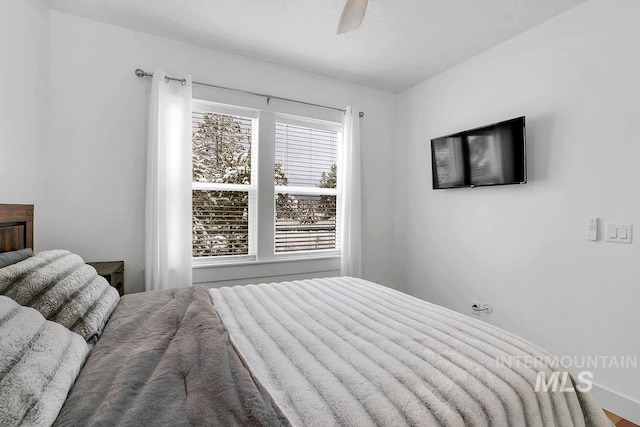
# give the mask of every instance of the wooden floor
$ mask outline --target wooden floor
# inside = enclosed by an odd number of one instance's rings
[[[605,410],[604,412],[605,412],[609,419],[613,422],[616,427],[639,427],[639,426],[616,415],[612,413]]]

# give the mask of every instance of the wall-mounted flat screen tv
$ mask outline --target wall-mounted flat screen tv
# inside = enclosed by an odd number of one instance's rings
[[[526,152],[526,135],[525,116],[482,127],[432,139],[431,144],[433,184],[433,189],[443,189],[465,187],[474,187],[515,184],[523,184],[527,182]]]

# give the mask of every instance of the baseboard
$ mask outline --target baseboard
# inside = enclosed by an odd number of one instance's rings
[[[627,420],[640,425],[640,402],[634,400],[626,396],[624,396],[606,388],[598,385],[594,383],[591,392],[601,406],[605,409]]]

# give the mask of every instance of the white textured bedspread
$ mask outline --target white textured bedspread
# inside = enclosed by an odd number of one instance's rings
[[[509,355],[526,362],[529,356],[543,359],[551,356],[535,346],[496,327],[377,284],[354,278],[330,278],[224,288],[211,290],[215,305],[237,350],[255,377],[266,389],[293,425],[329,426],[334,425],[364,426],[368,425],[531,426],[611,425],[600,408],[588,393],[559,391],[534,391],[538,372],[546,369],[548,379],[553,371],[566,371],[560,367],[549,368],[518,363],[507,364],[499,362]]]

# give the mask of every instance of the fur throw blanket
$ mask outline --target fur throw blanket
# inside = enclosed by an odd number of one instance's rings
[[[34,426],[49,426],[54,422],[70,388],[73,384],[89,351],[88,346],[80,336],[55,323],[46,321],[42,315],[32,308],[22,307],[9,298],[0,296],[0,340],[1,346],[0,369],[0,425],[5,426],[25,425]]]
[[[48,320],[56,322],[77,333],[91,344],[96,342],[119,300],[119,295],[116,289],[110,286],[105,279],[99,276],[94,268],[85,264],[81,257],[65,250],[51,250],[41,252],[23,261],[0,269],[0,294],[8,297],[25,306],[29,306],[36,309]]]

